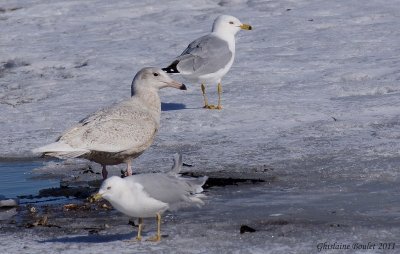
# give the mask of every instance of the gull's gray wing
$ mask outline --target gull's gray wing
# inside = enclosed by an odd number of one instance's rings
[[[169,205],[174,207],[192,203],[194,202],[197,203],[197,199],[192,199],[191,197],[202,191],[201,187],[207,179],[207,177],[199,178],[186,178],[174,176],[162,173],[152,173],[150,174],[140,174],[128,177],[127,180],[132,181],[139,184],[143,186],[143,190],[151,197],[153,198],[169,204]]]
[[[227,42],[214,35],[210,34],[199,38],[188,45],[188,46],[179,57],[175,60],[176,68],[179,72],[183,74],[196,75],[200,76],[205,74],[214,73],[223,68],[228,64],[233,56],[233,54],[230,50]]]

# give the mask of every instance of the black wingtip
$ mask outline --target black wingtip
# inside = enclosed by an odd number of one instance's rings
[[[180,61],[175,61],[167,67],[166,68],[162,68],[163,71],[167,73],[179,73],[179,71],[177,69],[177,65],[179,62]]]
[[[187,90],[187,88],[185,84],[182,84],[180,88],[180,90]]]
[[[162,68],[162,72],[163,71],[167,73],[171,73],[171,69],[167,67],[166,68]]]

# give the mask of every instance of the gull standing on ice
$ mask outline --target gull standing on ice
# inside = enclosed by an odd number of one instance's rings
[[[93,113],[65,132],[58,138],[56,142],[33,150],[33,152],[64,159],[65,158],[84,158],[101,164],[103,168],[102,173],[103,179],[107,178],[107,173],[106,165],[114,165],[122,163],[127,163],[126,175],[132,175],[131,160],[142,154],[152,143],[160,125],[161,104],[158,92],[161,88],[171,87],[186,91],[186,86],[170,78],[169,75],[158,68],[152,68],[148,67],[141,70],[137,73],[133,80],[131,88],[131,98],[117,104]]]
[[[114,208],[126,215],[132,217],[139,218],[139,226],[136,240],[141,241],[142,237],[141,235],[143,218],[156,217],[157,223],[157,234],[148,240],[152,241],[159,241],[161,238],[161,214],[167,210],[175,210],[184,207],[195,205],[199,206],[205,204],[200,198],[206,197],[200,192],[204,191],[202,187],[208,178],[206,176],[199,178],[185,177],[181,177],[179,173],[182,165],[182,157],[175,156],[173,169],[168,173],[150,173],[134,175],[124,178],[113,176],[104,181],[98,193],[93,196],[94,201],[104,198],[109,201]]]
[[[243,24],[240,20],[232,16],[226,15],[220,15],[214,21],[211,33],[201,37],[190,43],[180,56],[179,56],[167,67],[162,69],[168,73],[179,73],[185,78],[193,82],[200,82],[204,100],[204,108],[211,109],[222,109],[221,100],[222,87],[221,82],[222,77],[229,71],[233,63],[235,55],[235,34],[240,30],[252,30],[251,26],[247,24]],[[209,105],[207,100],[204,83],[218,83],[218,105]]]

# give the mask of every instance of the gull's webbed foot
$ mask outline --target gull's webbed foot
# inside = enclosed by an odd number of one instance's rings
[[[206,105],[202,108],[209,109],[214,109],[217,107],[214,105],[210,105],[208,104]]]
[[[216,105],[208,104],[208,101],[206,97],[205,88],[204,84],[201,84],[201,88],[204,100],[204,104],[203,108],[208,109],[214,110],[215,109],[220,110],[222,109],[221,100],[222,91],[222,87],[221,83],[218,83],[217,89],[218,91],[218,105]]]
[[[215,110],[216,109],[217,110],[221,110],[222,108],[222,106],[220,105],[215,106],[217,105],[205,105],[207,106],[202,107],[206,109]]]
[[[134,238],[130,240],[125,241],[127,242],[141,242],[142,238],[141,233],[143,225],[143,220],[142,218],[138,218],[138,229],[137,236]]]
[[[133,238],[129,240],[125,240],[123,241],[129,243],[132,242],[141,242],[142,238],[143,237],[137,237]]]
[[[159,242],[161,239],[161,235],[158,235],[158,234],[154,236],[147,239],[146,241],[157,242]]]
[[[161,214],[159,213],[156,214],[157,228],[157,232],[155,236],[154,237],[150,237],[147,241],[158,242],[161,240]]]

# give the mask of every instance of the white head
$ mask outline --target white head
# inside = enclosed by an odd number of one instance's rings
[[[220,33],[225,34],[223,33],[228,33],[234,35],[239,31],[243,29],[244,30],[252,30],[251,26],[247,24],[243,24],[240,20],[235,17],[227,15],[219,15],[215,20],[213,24],[212,32]]]
[[[123,188],[125,185],[125,180],[117,176],[113,176],[111,177],[106,179],[102,184],[99,191],[94,197],[95,200],[103,198],[109,201],[114,200],[116,200],[116,198],[120,197],[122,193],[127,191]]]
[[[147,67],[140,70],[135,76],[132,82],[131,89],[131,96],[135,95],[139,90],[154,90],[158,91],[160,89],[167,87],[171,87],[182,90],[187,90],[185,85],[174,80],[166,73],[159,68],[151,67]]]

